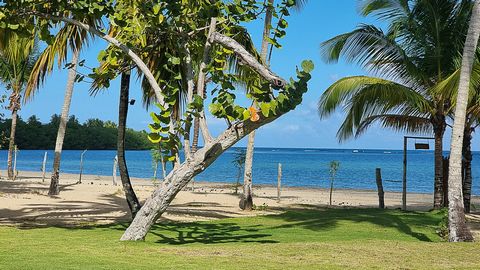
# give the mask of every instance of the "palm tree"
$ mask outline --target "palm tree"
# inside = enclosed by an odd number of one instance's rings
[[[476,57],[473,65],[470,83],[470,87],[469,98],[466,113],[466,118],[464,131],[462,152],[463,160],[463,187],[462,185],[465,213],[470,213],[471,190],[473,177],[472,176],[472,168],[471,164],[473,157],[471,149],[473,134],[480,123],[480,52],[477,47]],[[449,115],[450,122],[454,122],[454,115],[453,110],[456,105],[456,98],[459,86],[461,69],[461,63],[459,60],[457,70],[455,72],[442,82],[437,85],[437,91],[443,93],[452,97],[452,102],[447,110],[451,112]],[[448,202],[448,197],[446,201]]]
[[[48,74],[52,72],[56,61],[59,67],[66,61],[69,48],[72,50],[72,57],[71,62],[67,65],[69,69],[65,93],[56,140],[53,167],[49,191],[48,195],[58,195],[60,191],[59,186],[59,181],[61,154],[63,146],[71,102],[75,81],[77,77],[77,69],[79,62],[80,52],[82,48],[88,41],[88,37],[87,32],[73,25],[65,24],[56,35],[54,41],[44,50],[35,64],[34,69],[29,79],[27,86],[25,97],[27,99],[31,97]]]
[[[466,241],[472,241],[473,238],[466,224],[464,209],[462,190],[462,147],[464,136],[467,107],[469,96],[470,80],[478,42],[480,35],[480,2],[476,0],[473,8],[463,52],[459,84],[455,110],[450,152],[450,156],[448,190],[449,209],[448,213],[449,241],[453,242]]]
[[[479,81],[474,79],[475,76],[479,78],[480,72],[480,67],[477,58],[477,63],[474,64],[474,69],[472,74],[470,95],[471,97],[467,106],[466,117],[463,139],[462,150],[463,161],[462,168],[462,174],[463,182],[462,187],[465,213],[470,213],[471,193],[473,176],[472,175],[472,164],[473,156],[471,148],[473,134],[480,123],[479,119],[480,113],[480,91],[478,93]],[[453,87],[458,89],[459,76],[460,70],[445,81],[458,78],[453,86],[449,86],[450,90]],[[454,114],[449,115],[452,121],[454,120]],[[453,99],[457,94],[456,92],[452,94]],[[451,106],[455,106],[454,102]]]
[[[119,168],[123,187],[132,216],[133,219],[139,210],[140,210],[141,206],[139,201],[135,193],[131,184],[128,169],[126,162],[125,153],[125,139],[126,123],[128,111],[129,101],[130,77],[130,72],[122,72],[121,77],[119,111],[118,133],[117,140],[117,153],[119,164]]]
[[[2,30],[0,40],[1,38],[0,53],[0,82],[10,91],[9,104],[9,109],[11,112],[12,121],[11,125],[9,145],[8,156],[8,179],[14,179],[14,174],[12,166],[12,158],[15,145],[15,138],[17,119],[17,115],[21,105],[20,101],[34,64],[38,57],[36,43],[36,38],[29,36],[21,36],[6,30]]]
[[[323,43],[324,56],[328,62],[337,61],[342,55],[349,61],[358,63],[379,77],[367,76],[354,76],[341,79],[328,88],[319,101],[318,109],[321,117],[327,117],[340,106],[348,113],[337,134],[340,141],[362,134],[372,123],[379,122],[384,126],[399,131],[427,133],[433,131],[435,139],[435,163],[434,208],[440,208],[443,204],[443,184],[442,165],[443,137],[447,125],[446,118],[450,111],[451,96],[435,90],[436,85],[456,70],[456,62],[463,45],[472,4],[471,0],[456,1],[452,0],[435,0],[431,1],[417,0],[370,0],[362,2],[362,15],[374,14],[388,23],[387,33],[372,25],[362,25],[352,32],[340,35]]]

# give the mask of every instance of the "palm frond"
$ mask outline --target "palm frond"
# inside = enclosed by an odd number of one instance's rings
[[[387,35],[380,29],[372,25],[362,25],[353,31],[345,34],[340,35],[326,41],[321,44],[321,50],[322,58],[327,62],[337,62],[342,56],[346,61],[358,64],[375,74],[380,74],[385,78],[399,81],[414,86],[420,86],[432,84],[431,83],[425,73],[420,69],[416,65],[394,38]]]
[[[318,111],[321,118],[325,118],[341,107],[345,110],[355,110],[355,119],[362,119],[365,114],[372,114],[397,109],[404,108],[403,111],[407,113],[408,109],[418,111],[428,111],[430,108],[430,103],[426,98],[412,89],[403,85],[387,80],[379,78],[364,76],[353,76],[344,78],[339,80],[330,86],[322,95],[318,103]]]
[[[86,31],[74,25],[68,24],[63,24],[63,25],[55,36],[52,44],[48,45],[39,57],[37,62],[35,64],[27,84],[24,96],[25,100],[32,98],[38,88],[44,83],[46,76],[52,72],[56,62],[60,69],[66,61],[69,49],[73,51],[81,50],[83,46],[88,46],[90,34]],[[101,25],[101,21],[94,21],[87,17],[84,21],[89,24],[97,26]]]
[[[383,128],[388,128],[398,132],[412,133],[423,134],[431,134],[433,131],[431,122],[428,118],[424,117],[406,115],[386,114],[381,115],[377,115],[371,116],[365,119],[360,123],[356,129],[355,133],[355,137],[362,135],[372,124],[376,123],[380,123]],[[342,136],[341,132],[340,130],[338,135]]]

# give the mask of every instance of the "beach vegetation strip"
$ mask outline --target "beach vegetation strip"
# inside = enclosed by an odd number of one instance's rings
[[[403,212],[399,210],[312,208],[291,210],[282,214],[218,220],[203,222],[179,223],[175,222],[158,224],[153,227],[144,242],[122,242],[118,240],[128,224],[63,227],[40,226],[0,227],[0,269],[211,269],[244,269],[252,266],[258,269],[449,269],[478,269],[480,258],[478,243],[465,243],[449,244],[438,234],[445,212],[440,211],[424,212]]]

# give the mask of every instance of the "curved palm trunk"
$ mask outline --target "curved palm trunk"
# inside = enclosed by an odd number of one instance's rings
[[[471,163],[473,158],[471,149],[471,145],[472,135],[473,129],[467,126],[464,131],[463,150],[464,165],[463,182],[462,190],[463,190],[464,209],[465,213],[470,213],[471,192],[472,184],[472,168]]]
[[[14,173],[12,165],[14,146],[15,148],[15,137],[17,121],[18,109],[17,111],[16,105],[14,105],[15,107],[12,111],[12,117],[11,128],[9,144],[8,157],[7,165],[8,177],[9,181],[14,179]]]
[[[460,76],[460,80],[457,97],[451,143],[449,171],[449,183],[448,181],[449,191],[448,195],[449,201],[448,221],[449,233],[449,241],[453,242],[466,241],[471,241],[473,238],[466,224],[464,209],[462,189],[462,148],[466,117],[466,112],[469,95],[470,78],[475,57],[475,53],[480,33],[480,2],[476,0],[473,7],[463,53]]]
[[[253,209],[253,192],[252,181],[253,159],[254,151],[255,131],[252,131],[248,136],[248,141],[247,145],[245,162],[244,177],[244,182],[243,193],[242,197],[240,201],[240,209],[250,211]],[[268,39],[270,34],[270,30],[273,12],[272,11],[274,0],[268,0],[268,6],[266,12],[264,26],[262,41],[261,54],[261,59],[266,67],[267,64],[266,61],[267,60],[268,46]]]
[[[434,126],[434,209],[439,209],[444,206],[443,197],[444,193],[443,191],[447,189],[444,185],[443,176],[443,140],[445,129],[445,117],[441,117],[437,116]]]
[[[58,195],[60,190],[59,189],[59,178],[60,166],[61,154],[66,131],[66,127],[68,119],[69,111],[71,103],[76,75],[78,60],[80,52],[79,50],[74,50],[72,58],[72,67],[69,69],[67,82],[64,99],[56,141],[55,148],[53,167],[50,186],[48,195]]]
[[[135,216],[141,207],[141,206],[131,184],[125,157],[125,140],[126,122],[128,113],[129,97],[130,77],[129,73],[125,72],[121,74],[120,98],[119,105],[119,117],[118,126],[117,147],[117,151],[119,170],[123,188],[130,211],[133,219]]]

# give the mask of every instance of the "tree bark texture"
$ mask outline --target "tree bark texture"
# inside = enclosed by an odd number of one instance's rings
[[[472,133],[473,131],[471,127],[466,127],[464,132],[463,155],[464,162],[463,181],[463,186],[462,186],[464,202],[464,207],[465,213],[470,213],[471,200],[472,178],[472,168],[471,164],[473,158],[471,148]]]
[[[252,181],[254,150],[255,131],[252,131],[248,136],[248,140],[245,159],[244,179],[243,192],[239,205],[239,207],[243,210],[249,211],[253,210],[253,192]]]
[[[123,188],[130,211],[133,219],[135,217],[136,213],[140,210],[141,206],[139,201],[132,186],[129,176],[125,155],[125,140],[126,122],[128,113],[129,99],[130,77],[130,73],[123,72],[121,75],[120,96],[119,107],[118,133],[117,140],[117,150],[118,162],[121,180]]]
[[[434,201],[433,205],[434,209],[439,209],[445,206],[443,198],[443,190],[444,186],[443,175],[443,138],[445,130],[445,117],[442,115],[436,116],[434,121],[432,121],[434,128]]]

